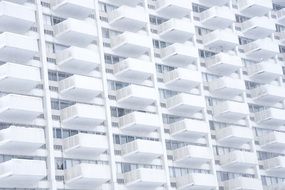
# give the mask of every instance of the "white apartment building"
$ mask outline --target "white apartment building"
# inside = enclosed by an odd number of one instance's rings
[[[285,4],[285,0],[0,0],[0,190],[285,190]]]

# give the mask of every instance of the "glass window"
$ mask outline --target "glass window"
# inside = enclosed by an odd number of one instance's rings
[[[54,133],[54,138],[56,138],[61,139],[62,137],[62,130],[59,128],[55,128],[53,129]]]

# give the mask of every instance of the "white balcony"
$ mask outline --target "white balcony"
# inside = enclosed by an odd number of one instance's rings
[[[27,2],[29,0],[4,0],[7,1],[19,4],[23,4]]]
[[[233,22],[235,22],[235,15],[232,10],[228,7],[224,6],[214,6],[200,13],[200,22],[207,27],[213,29],[221,29],[226,28],[232,25]]]
[[[177,189],[180,190],[210,190],[215,189],[218,185],[216,177],[212,174],[193,173],[187,175],[179,177],[176,178],[177,185]]]
[[[66,170],[64,175],[65,183],[68,188],[77,189],[91,189],[95,187],[99,186],[107,182],[111,179],[110,166],[106,165],[99,165],[93,164],[81,163],[71,168]]]
[[[285,115],[285,110],[282,109],[270,108],[256,113],[255,114],[256,122],[259,124],[264,125],[273,126],[277,127],[285,124],[285,120],[284,113]]]
[[[129,32],[125,32],[123,33],[118,35],[111,38],[111,46],[113,51],[117,54],[121,56],[128,57],[138,57],[144,54],[149,51],[152,45],[152,42],[150,37],[143,34],[133,33]]]
[[[285,187],[285,182],[281,182],[277,183],[274,184],[270,185],[269,185],[263,188],[266,190],[283,190]]]
[[[146,61],[141,60],[132,58],[127,58],[114,65],[114,75],[119,78],[124,80],[137,82],[139,83],[144,81],[151,77],[153,72],[153,63]]]
[[[283,152],[285,148],[285,133],[273,131],[273,132],[268,133],[260,137],[259,141],[260,143],[261,148],[272,151],[277,151],[279,153]]]
[[[277,5],[285,6],[285,2],[282,0],[272,0],[273,3]]]
[[[51,6],[52,4],[52,10],[58,15],[62,17],[68,18],[70,17],[74,18],[83,19],[89,16],[92,12],[94,5],[93,1],[91,0],[77,1],[79,0],[52,0]]]
[[[212,49],[216,49],[225,51],[234,49],[239,43],[237,35],[230,29],[222,29],[224,30],[217,29],[203,36],[203,42],[205,47]]]
[[[133,84],[128,86],[127,86],[120,89],[116,91],[116,95],[117,101],[118,104],[126,107],[135,108],[144,108],[148,106],[149,106],[155,102],[155,97],[156,97],[155,93],[156,93],[154,88],[144,86],[134,85]]]
[[[99,95],[102,91],[103,89],[101,80],[96,78],[78,75],[74,75],[60,81],[59,84],[59,89],[60,93],[62,96],[71,98],[75,100],[90,100],[94,98]]]
[[[66,45],[71,45],[83,47],[88,45],[97,39],[97,29],[95,23],[85,21],[81,20],[71,19],[73,18],[69,18],[59,23],[54,26],[54,34],[56,39],[60,42],[65,44]]]
[[[3,150],[15,151],[24,152],[31,152],[35,151],[45,144],[45,141],[44,130],[40,128],[32,128],[13,126],[11,126],[8,128],[0,130],[0,149]]]
[[[140,3],[142,3],[142,0],[110,0],[113,2],[119,5],[126,5],[134,7]]]
[[[193,45],[187,44],[183,44],[175,43],[162,49],[161,50],[161,58],[164,63],[171,66],[180,67],[186,66],[192,63],[196,62],[196,61],[198,57],[198,53],[197,48],[196,49]]]
[[[105,119],[105,111],[103,107],[99,106],[77,103],[73,105],[68,107],[61,110],[61,120],[64,128],[75,129],[89,129],[91,130],[98,125],[102,123]]]
[[[230,145],[243,145],[243,144],[251,142],[254,138],[253,134],[252,129],[251,129],[247,127],[234,126],[230,126],[228,127],[222,128],[216,131],[216,138],[219,143]]]
[[[285,25],[285,8],[282,9],[277,11],[276,16],[277,16],[277,20],[280,24]],[[284,0],[280,0],[282,1]]]
[[[163,154],[163,151],[161,142],[156,141],[152,141],[148,140],[137,139],[137,140],[132,141],[122,145],[121,151],[124,158],[124,159],[128,160],[139,161],[150,162],[155,159],[159,157]]]
[[[186,0],[178,0],[180,1],[174,0],[158,0],[157,3],[157,13],[163,16],[171,18],[180,18],[190,14],[190,13],[192,9],[192,5],[190,1]]]
[[[34,188],[38,183],[41,180],[47,175],[46,168],[46,163],[45,161],[37,160],[15,159],[11,159],[11,160],[3,162],[0,165],[0,184],[1,188]]]
[[[279,54],[279,47],[277,41],[273,40],[270,38],[263,38],[265,39],[260,39],[256,40],[244,45],[242,45],[242,47],[244,51],[246,56],[251,59],[261,60],[265,60],[273,57],[278,54]]]
[[[36,119],[39,115],[43,113],[43,107],[42,100],[41,98],[28,96],[12,94],[7,94],[9,95],[2,96],[0,99],[0,120],[3,121],[17,123],[29,123]]]
[[[93,157],[99,155],[104,152],[108,149],[108,146],[107,137],[103,135],[89,134],[84,133],[80,133],[73,136],[67,138],[63,140],[63,145],[64,153],[65,153],[69,155],[74,155],[85,156],[87,157],[92,155]]]
[[[262,85],[264,86],[260,86],[252,90],[251,91],[251,96],[254,101],[260,103],[271,104],[271,105],[281,101],[285,99],[285,88],[284,88],[280,86],[266,85]]]
[[[0,4],[0,30],[2,31],[6,31],[18,33],[23,33],[29,30],[35,22],[35,14],[34,10],[26,6],[25,6],[18,4],[5,1],[1,1]]]
[[[178,68],[169,72],[163,74],[163,80],[166,86],[171,89],[178,91],[188,91],[198,86],[202,83],[202,77],[200,72],[192,70],[180,68]]]
[[[158,29],[158,33],[161,38],[166,40],[170,42],[177,43],[183,43],[191,38],[195,35],[195,29],[194,24],[189,21],[191,20],[182,19],[178,19],[172,18],[167,21],[160,24]]]
[[[175,150],[173,152],[174,161],[181,164],[189,165],[193,166],[194,165],[199,165],[204,164],[208,162],[212,159],[212,156],[208,147],[197,146],[191,145],[187,145],[189,146],[182,147]]]
[[[247,69],[248,74],[250,78],[258,82],[266,83],[270,83],[272,81],[277,79],[281,76],[283,75],[282,68],[283,67],[279,64],[277,64],[272,61],[265,61],[263,62],[249,66]]]
[[[282,0],[272,0],[273,3],[277,5],[281,5],[283,8],[285,6],[285,2]]]
[[[245,92],[246,89],[245,84],[243,80],[234,78],[226,77],[223,77],[216,79],[209,82],[209,89],[211,93],[212,94],[219,97],[224,97],[229,98],[234,97],[241,94],[241,93]]]
[[[31,60],[38,50],[38,47],[36,39],[31,37],[26,36],[13,33],[5,32],[0,34],[0,60],[6,62],[24,63],[30,60]]]
[[[282,175],[284,178],[285,170],[285,157],[283,156],[279,156],[265,160],[264,161],[263,163],[264,169],[266,172],[267,173],[271,175],[275,175],[276,177],[276,175],[281,177]]]
[[[275,22],[273,19],[269,19],[268,17],[263,16],[261,17],[254,17],[242,23],[242,32],[246,37],[254,39],[259,39],[267,37],[271,34],[276,30],[275,26]]]
[[[152,132],[156,130],[160,127],[160,123],[158,115],[154,114],[139,112],[133,112],[119,118],[119,123],[120,129],[128,131],[136,132],[141,133],[148,133]]]
[[[39,68],[17,64],[11,63],[6,63],[2,65],[0,65],[0,90],[3,91],[22,92],[27,92],[31,90],[39,84],[40,84],[41,80],[40,76],[40,72]]]
[[[239,11],[243,14],[247,16],[262,16],[269,12],[269,11],[273,9],[273,7],[272,0],[240,0],[239,2],[238,0],[238,5]]]
[[[165,174],[163,170],[155,169],[144,168],[140,168],[131,171],[124,174],[124,179],[126,187],[133,189],[154,189],[159,187],[166,183],[166,178]]]
[[[205,107],[205,101],[204,97],[200,96],[182,93],[179,94],[174,96],[167,99],[166,102],[166,106],[169,111],[176,114],[181,115],[191,115],[197,112],[198,112],[202,111]]]
[[[124,5],[123,5],[109,13],[108,17],[109,23],[112,26],[121,30],[126,31],[131,31],[135,32],[141,29],[146,26],[147,21],[144,9],[142,8],[144,7],[131,7]]]
[[[73,46],[58,52],[56,55],[57,63],[60,69],[65,70],[63,71],[79,74],[85,74],[90,72],[97,68],[100,62],[99,54],[95,51],[90,50]]]
[[[210,129],[207,122],[198,120],[188,119],[183,119],[183,120],[172,123],[169,127],[170,129],[170,134],[174,137],[181,139],[198,138],[205,136],[210,133]]]
[[[231,169],[236,170],[241,170],[251,168],[259,164],[257,158],[256,153],[252,152],[248,152],[236,150],[233,151],[220,156],[220,163],[223,168]]]
[[[227,120],[236,121],[244,118],[249,115],[249,109],[247,104],[243,103],[236,102],[230,101],[226,101],[219,103],[213,107],[214,117],[219,120]]]
[[[236,55],[231,55],[227,53],[222,53],[222,52],[208,58],[205,60],[207,68],[211,71],[218,74],[224,75],[228,75],[236,71],[242,67],[242,62],[240,57]]]
[[[210,6],[216,6],[214,5],[218,6],[221,6],[226,4],[230,1],[228,0],[199,0],[200,3]]]
[[[231,179],[227,181],[224,182],[224,186],[225,190],[261,190],[263,189],[262,185],[261,180],[254,178],[240,177],[236,177],[238,178]]]

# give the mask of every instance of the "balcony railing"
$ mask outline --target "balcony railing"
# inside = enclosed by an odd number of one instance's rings
[[[144,140],[138,139],[122,145],[122,154],[125,159],[133,161],[139,161],[150,162],[155,159],[159,157],[163,154],[163,151],[161,142],[156,141]]]
[[[102,165],[92,164],[82,163],[77,165],[76,165],[66,170],[64,175],[65,183],[69,188],[76,189],[90,189],[90,187],[98,187],[107,182],[111,179],[111,175],[109,166],[107,165]]]
[[[220,156],[220,162],[222,167],[236,171],[242,171],[242,170],[251,168],[259,164],[257,158],[256,153],[250,152],[246,152],[235,150],[237,151],[233,151]]]
[[[165,174],[163,170],[154,169],[144,168],[140,168],[131,171],[124,174],[124,177],[125,185],[130,188],[137,189],[152,189],[160,187],[165,183],[166,183],[166,178]]]
[[[235,16],[233,12],[229,7],[223,6],[214,6],[200,13],[200,20],[202,24],[212,29],[223,29],[229,27],[234,21],[235,23]]]
[[[31,128],[19,126],[11,126],[8,128],[0,130],[0,149],[3,151],[10,151],[19,153],[23,153],[34,152],[38,149],[45,144],[45,137],[44,130],[40,128]]]
[[[135,58],[140,56],[146,53],[151,49],[152,43],[151,38],[146,35],[137,33],[128,32],[124,32],[124,33],[118,35],[111,38],[111,46],[113,51],[120,56],[128,57],[132,57]]]
[[[200,72],[192,70],[180,68],[178,68],[176,69],[171,71],[164,74],[163,76],[163,80],[166,86],[171,89],[179,91],[183,91],[185,92],[189,91],[194,88],[198,86],[202,83],[202,77]]]
[[[103,107],[101,106],[91,105],[85,104],[77,103],[73,105],[68,107],[61,110],[61,120],[64,128],[74,129],[91,130],[95,128],[97,126],[103,123],[105,119],[105,112]]]
[[[178,176],[176,180],[177,184],[177,189],[180,190],[194,190],[198,189],[205,190],[211,190],[217,188],[218,185],[216,177],[212,174],[193,173],[179,177]]]
[[[237,36],[231,29],[227,28],[228,29],[218,29],[211,32],[203,36],[203,42],[205,46],[206,47],[210,49],[225,51],[234,49],[235,47],[239,45],[238,37]]]
[[[28,92],[35,88],[37,85],[41,83],[40,69],[36,67],[23,65],[19,64],[11,63],[8,62],[0,66],[0,90],[4,91],[13,92],[23,93],[24,92]]]
[[[193,45],[189,44],[183,44],[175,43],[171,45],[166,47],[161,50],[161,58],[164,63],[171,66],[180,67],[184,67],[191,64],[196,62],[198,57],[198,52],[196,48]]]
[[[103,135],[88,134],[82,133],[80,133],[73,136],[67,138],[63,140],[63,148],[65,153],[69,155],[92,157],[97,156],[104,152],[108,149],[108,146],[107,137]]]
[[[274,104],[284,100],[285,98],[285,88],[284,88],[280,86],[267,85],[263,85],[251,90],[251,96],[254,101],[259,103],[270,104]]]
[[[98,53],[94,51],[88,49],[72,46],[68,48],[63,50],[56,53],[56,58],[58,67],[63,70],[71,73],[80,74],[85,74],[89,73],[99,66],[100,60]]]
[[[279,47],[277,41],[270,38],[265,38],[263,39],[259,39],[244,45],[242,47],[244,51],[246,56],[251,59],[260,60],[260,61],[268,59],[273,57],[279,53]]]
[[[120,88],[122,89],[117,90],[116,94],[117,102],[120,106],[121,105],[131,108],[144,108],[148,106],[149,106],[155,102],[155,89],[150,87],[135,85],[134,86],[133,84],[126,87]]]
[[[239,2],[238,0],[238,5],[239,11],[247,16],[262,16],[269,12],[269,11],[273,9],[273,5],[272,0],[240,0]]]
[[[160,37],[170,42],[177,43],[182,43],[186,41],[195,35],[195,29],[194,24],[189,21],[190,20],[182,19],[178,19],[172,18],[165,22],[164,21],[161,25],[160,23],[158,31]]]
[[[147,22],[145,12],[143,8],[138,6],[139,7],[132,7],[124,5],[123,5],[109,13],[108,18],[110,25],[121,30],[135,32],[141,29],[145,26]]]
[[[96,78],[79,75],[73,75],[59,82],[59,90],[61,95],[65,97],[71,98],[73,100],[91,100],[93,99],[101,93],[103,89],[101,80]]]
[[[268,133],[262,136],[260,136],[259,140],[261,148],[275,152],[281,153],[280,152],[284,151],[285,143],[285,133],[274,131],[269,133]]]
[[[97,31],[96,24],[91,22],[69,18],[59,23],[54,26],[54,33],[55,37],[58,41],[67,45],[71,45],[82,47],[84,47],[88,45],[97,39]]]
[[[285,124],[285,117],[284,119],[285,110],[281,109],[273,108],[267,108],[269,109],[262,110],[258,112],[255,113],[255,118],[257,123],[263,125],[268,126],[272,128],[272,127],[276,127],[276,128]]]
[[[174,0],[158,0],[157,3],[157,13],[163,16],[171,18],[181,18],[189,14],[192,8],[191,2],[190,2],[187,0],[178,0],[180,1]]]
[[[246,189],[255,190],[259,190],[263,189],[262,185],[261,180],[254,178],[240,177],[236,177],[238,178],[231,179],[227,181],[224,182],[224,186],[225,190],[235,190]]]
[[[38,160],[16,159],[11,159],[11,160],[3,162],[0,165],[0,184],[1,188],[33,188],[37,186],[42,179],[46,177],[47,173],[46,164],[46,162],[42,160]]]
[[[204,164],[208,162],[212,159],[212,156],[208,147],[197,146],[191,145],[189,145],[184,147],[176,149],[173,153],[174,161],[181,164],[191,165],[194,166],[194,165],[197,166]]]
[[[216,104],[213,109],[215,118],[221,120],[227,120],[236,121],[244,118],[249,115],[249,109],[247,104],[238,102],[229,101],[226,101]]]
[[[221,143],[233,145],[237,145],[239,146],[243,144],[251,142],[254,139],[252,129],[251,129],[247,127],[234,126],[230,126],[228,127],[222,128],[218,130],[217,129],[216,135],[217,141]]]
[[[276,30],[275,25],[273,19],[269,19],[268,17],[263,16],[261,17],[254,17],[242,23],[242,32],[246,37],[254,39],[259,39],[267,37],[271,34]]]
[[[148,133],[152,132],[156,130],[160,127],[160,124],[158,115],[154,114],[139,112],[133,112],[128,114],[127,114],[119,118],[119,125],[121,130],[123,130],[140,133]]]
[[[153,71],[152,63],[150,62],[138,59],[131,58],[127,58],[114,65],[114,72],[115,76],[119,78],[124,80],[129,81],[140,83],[146,80],[151,76],[152,76],[152,69]]]
[[[227,53],[222,53],[222,52],[206,59],[205,62],[208,69],[215,73],[223,75],[229,75],[237,70],[242,67],[242,62],[240,57],[236,55],[232,55]]]
[[[9,2],[5,1],[1,1],[0,4],[0,10],[1,8],[0,17],[0,29],[1,31],[5,31],[17,33],[24,33],[28,31],[33,25],[35,22],[35,13],[33,9],[27,6],[21,5],[17,3],[12,3],[15,1]]]
[[[0,99],[0,120],[3,121],[15,123],[27,123],[31,124],[39,115],[43,113],[43,105],[42,98],[29,96],[12,94],[7,94],[9,95],[2,96]]]
[[[24,64],[29,61],[32,60],[33,56],[38,52],[38,46],[36,38],[31,37],[23,35],[12,33],[6,32],[4,32],[0,34],[0,60],[4,62],[8,62],[19,63]]]
[[[94,5],[92,0],[86,0],[82,1],[74,0],[53,0],[51,1],[52,9],[57,15],[58,15],[62,17],[69,18],[69,17],[73,18],[82,19],[87,18],[92,12],[92,8]]]
[[[283,74],[281,65],[273,62],[274,61],[265,61],[249,66],[247,69],[249,77],[255,81],[265,83],[269,83],[274,80],[279,79],[277,78],[283,75]]]
[[[195,113],[201,112],[205,107],[205,101],[204,97],[184,93],[180,93],[167,99],[166,102],[166,106],[168,110],[172,113],[180,115],[192,115]]]
[[[211,93],[212,94],[219,97],[224,97],[229,98],[234,97],[238,95],[241,95],[246,89],[245,84],[243,80],[234,78],[226,77],[222,77],[215,80],[210,81],[209,84],[209,89]]]
[[[200,138],[210,133],[210,129],[207,123],[203,121],[190,119],[183,119],[183,120],[170,124],[170,134],[174,137],[178,139],[179,139]]]

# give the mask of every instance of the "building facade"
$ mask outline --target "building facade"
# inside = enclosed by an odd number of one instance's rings
[[[0,144],[0,190],[82,190],[86,189],[99,190],[285,190],[285,184],[285,25],[285,0],[1,0],[0,5]]]

